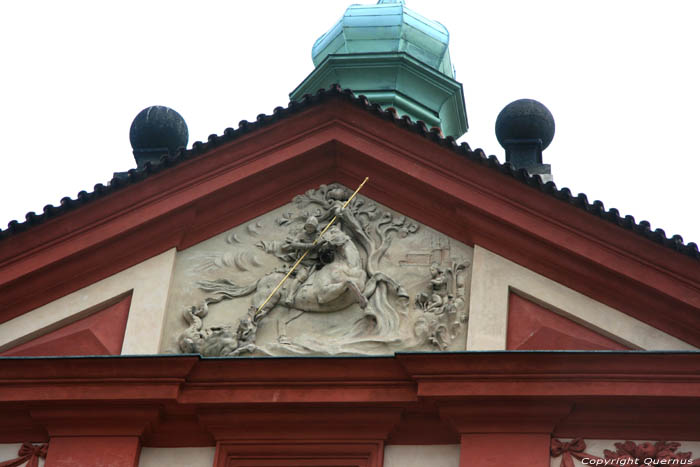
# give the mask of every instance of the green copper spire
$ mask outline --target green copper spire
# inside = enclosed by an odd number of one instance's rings
[[[455,79],[448,48],[450,34],[445,27],[406,8],[402,0],[381,0],[375,5],[351,5],[337,24],[316,41],[312,49],[312,58],[316,68],[289,96],[294,100],[336,83],[358,94],[364,94],[371,102],[396,109],[400,115],[407,115],[416,120],[422,120],[430,127],[440,127],[445,135],[457,138],[466,132],[468,127],[462,87]]]

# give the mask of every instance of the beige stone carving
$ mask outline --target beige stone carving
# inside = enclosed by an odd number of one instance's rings
[[[374,355],[406,350],[464,350],[466,343],[466,328],[472,249],[362,196],[356,197],[345,209],[341,207],[353,192],[337,183],[309,191],[294,198],[292,203],[178,254],[169,306],[166,330],[178,347],[174,351],[214,356],[259,355]],[[300,256],[309,249],[308,254],[280,289],[266,299]],[[338,221],[313,244],[320,231],[335,215]]]
[[[427,293],[422,292],[417,295],[415,301],[416,308],[424,313],[415,323],[414,332],[418,338],[429,343],[440,350],[446,350],[459,333],[463,324],[468,321],[468,313],[465,300],[466,290],[464,279],[469,263],[452,261],[448,269],[442,269],[438,263],[431,263],[430,268],[431,277]]]

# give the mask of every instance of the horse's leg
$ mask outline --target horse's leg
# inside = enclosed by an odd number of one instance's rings
[[[349,280],[344,282],[332,284],[325,286],[322,294],[319,294],[318,299],[319,304],[323,304],[332,301],[346,291],[350,291],[351,292],[362,309],[367,308],[368,300],[363,294],[355,283]]]
[[[272,288],[270,287],[262,287],[264,288],[259,288],[253,298],[251,306],[251,310],[254,314],[256,323],[258,322],[274,308],[280,301],[282,294],[280,290],[276,291],[269,299],[266,303],[265,301],[269,295]]]
[[[302,309],[297,315],[286,321],[279,319],[277,320],[277,324],[278,342],[281,344],[291,344],[291,341],[286,334],[287,330],[287,325],[301,316],[305,313]]]
[[[297,278],[290,278],[286,284],[286,295],[282,302],[284,306],[289,307],[289,308],[293,307],[294,300],[297,291],[301,283]]]
[[[360,308],[364,310],[368,304],[368,299],[363,294],[355,283],[348,280],[346,283],[349,289],[353,294],[356,298]]]

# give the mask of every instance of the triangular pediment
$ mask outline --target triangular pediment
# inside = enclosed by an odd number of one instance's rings
[[[480,247],[688,343],[700,346],[700,287],[697,261],[582,209],[553,191],[553,195],[538,181],[485,158],[482,152],[455,146],[453,140],[443,139],[409,122],[402,121],[341,94],[331,94],[328,98],[303,103],[199,145],[158,167],[143,169],[105,189],[104,195],[89,194],[81,205],[0,241],[0,308],[6,321],[172,249],[181,253],[288,204],[297,195],[335,182],[352,189],[366,176],[370,178],[361,195],[390,210],[469,248]]]
[[[383,355],[409,351],[450,351],[500,349],[521,350],[625,350],[636,349],[675,350],[694,348],[686,343],[598,301],[476,245],[471,246],[392,209],[341,184],[335,183],[307,190],[280,207],[177,253],[174,265],[161,353],[198,353],[213,357],[246,355],[301,356]]]

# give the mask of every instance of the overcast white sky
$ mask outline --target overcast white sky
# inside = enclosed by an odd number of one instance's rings
[[[109,180],[114,172],[135,167],[128,138],[130,123],[140,110],[152,104],[173,107],[188,121],[191,144],[224,129],[288,103],[288,94],[314,69],[310,56],[312,43],[338,20],[352,0],[174,1],[79,2],[65,1],[0,2],[0,152],[0,226],[61,199]],[[620,210],[690,241],[700,242],[700,217],[697,210],[700,197],[700,59],[700,2],[694,0],[645,1],[641,0],[572,1],[516,0],[407,0],[407,7],[444,24],[451,33],[450,49],[458,80],[463,83],[470,129],[462,140],[504,160],[504,154],[493,133],[496,116],[505,105],[518,98],[535,98],[552,110],[556,123],[556,134],[543,159],[552,166],[555,182]]]

